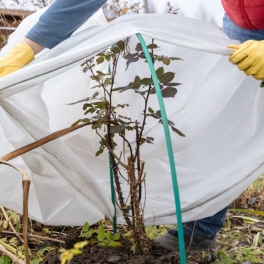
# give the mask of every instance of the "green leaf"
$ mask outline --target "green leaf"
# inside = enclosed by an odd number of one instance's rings
[[[100,242],[104,240],[106,233],[105,235],[105,231],[103,227],[101,226],[99,226],[98,230],[98,234],[97,237],[99,242],[100,240]]]
[[[153,144],[154,138],[150,137],[146,137],[146,142],[150,144]]]
[[[89,107],[92,107],[92,104],[87,104],[87,103],[83,105],[83,110],[85,110]]]
[[[130,251],[132,251],[134,253],[136,247],[136,243],[135,245],[134,243],[130,249]]]
[[[15,254],[17,253],[17,249],[13,247],[8,244],[3,242],[3,241],[0,240],[0,244],[6,249],[10,251]]]
[[[139,91],[135,90],[135,92],[143,96],[149,91]]]
[[[158,78],[160,81],[160,79],[164,73],[164,69],[165,68],[161,67],[157,69],[156,72]]]
[[[124,41],[120,41],[116,43],[116,45],[120,50],[124,51],[125,49],[125,45]]]
[[[88,233],[90,236],[94,234],[95,230],[94,232],[94,229],[90,229],[88,232]]]
[[[4,221],[3,222],[2,228],[3,227],[5,229],[7,229],[9,226],[9,222],[10,221],[6,220]]]
[[[79,237],[82,238],[87,238],[88,234],[88,232],[84,232],[80,234]]]
[[[110,133],[123,133],[125,129],[125,126],[123,125],[119,125],[115,126],[111,126],[110,129]]]
[[[133,127],[129,126],[125,126],[126,130],[131,131],[135,130],[134,129]]]
[[[83,70],[84,74],[85,73],[90,69],[89,67],[85,67]]]
[[[95,108],[91,108],[89,109],[83,114],[86,115],[89,113],[91,113],[91,114],[95,112],[97,110]]]
[[[174,98],[177,92],[177,89],[173,87],[168,87],[162,90],[162,94],[163,98]]]
[[[180,131],[176,128],[172,126],[171,125],[171,129],[180,136],[183,137],[185,137],[185,135]]]
[[[161,111],[159,109],[158,112],[157,110],[155,114],[159,117],[161,118]]]
[[[117,233],[113,235],[112,240],[116,241],[120,240],[120,233]]]
[[[10,264],[11,263],[11,259],[7,256],[5,255],[1,257],[0,258],[0,264]]]
[[[103,247],[107,246],[106,242],[100,242],[99,241],[98,246],[102,246]]]
[[[182,83],[167,83],[166,86],[177,86],[182,85]]]
[[[177,60],[183,60],[180,58],[174,57],[170,57],[170,59],[174,61]]]
[[[156,92],[155,88],[152,88],[149,93],[150,94],[156,94]]]
[[[226,255],[223,251],[219,251],[218,254],[221,261],[216,264],[232,264],[234,263],[232,259]]]
[[[110,231],[109,230],[106,234],[106,238],[109,243],[111,240],[111,238],[112,236]]]
[[[115,241],[111,240],[112,241],[109,241],[108,245],[111,247],[117,247],[117,243]]]
[[[93,94],[92,99],[93,99],[100,94],[99,93],[98,91],[97,91]]]
[[[96,61],[98,65],[103,63],[104,61],[104,57],[98,57],[96,60]]]
[[[147,237],[151,240],[153,240],[158,237],[158,229],[155,227],[147,227],[146,230]]]
[[[108,86],[112,81],[112,78],[106,78],[104,82],[104,86]]]
[[[175,75],[175,73],[171,72],[166,72],[168,73],[164,73],[159,80],[161,83],[166,84],[170,82],[174,79]]]
[[[136,76],[134,80],[134,87],[135,89],[139,89],[141,85],[141,80],[139,76]]]
[[[105,58],[107,61],[110,61],[111,57],[111,55],[106,55]]]
[[[126,237],[131,237],[132,233],[130,230],[129,232],[128,232],[122,236]]]
[[[140,43],[137,43],[135,50],[139,52],[144,50],[142,48],[142,47]]]
[[[98,70],[98,71],[95,72],[100,76],[104,76],[108,74],[103,73],[103,72]]]
[[[139,57],[137,57],[127,60],[126,65],[127,65],[126,70],[127,70],[130,64],[138,61],[139,59]]]
[[[232,212],[241,213],[253,214],[254,215],[264,216],[264,212],[251,210],[243,209],[229,209],[228,211]]]
[[[155,49],[159,47],[155,44],[151,44],[146,47],[149,49]]]
[[[259,244],[261,246],[262,245],[262,241],[261,232],[259,232],[254,236],[253,245],[253,246],[258,247]]]
[[[152,84],[152,79],[150,78],[144,78],[139,82],[143,85],[148,85]]]
[[[96,153],[95,155],[98,156],[104,152],[104,151],[103,147],[102,149],[99,149]]]
[[[232,223],[229,218],[228,220],[227,218],[227,228],[230,229],[232,228]]]
[[[125,55],[124,58],[125,59],[127,60],[132,59],[138,56],[138,53],[132,53],[134,54],[129,53]]]
[[[149,106],[148,110],[150,113],[154,113],[154,110],[150,107]]]
[[[75,244],[74,245],[74,249],[79,249],[77,250],[83,249],[87,244],[88,246],[88,241],[81,241],[83,242],[78,242]]]
[[[46,233],[46,235],[51,233],[51,231],[47,228],[43,228],[42,230],[45,235]]]
[[[40,264],[40,261],[36,259],[35,259],[31,261],[30,260],[30,264]]]
[[[89,228],[89,223],[87,222],[85,222],[84,226],[83,224],[82,232],[88,232]]]
[[[120,87],[112,89],[112,91],[117,91],[121,92],[129,89],[133,89],[133,87],[127,86],[123,86],[125,87]]]
[[[144,53],[145,52],[140,52],[139,57],[139,58],[146,59],[146,57]]]
[[[167,65],[170,65],[171,60],[168,58],[166,57],[162,59],[162,61],[165,65],[169,66]]]
[[[146,139],[142,137],[140,140],[140,145],[144,144],[146,141]]]
[[[103,109],[105,106],[105,102],[94,102],[93,104],[95,109],[96,108]]]
[[[120,49],[116,47],[112,48],[111,47],[111,51],[115,54],[119,54],[120,53]]]
[[[116,106],[116,108],[121,107],[119,108],[124,108],[130,106],[127,104],[119,104]],[[114,109],[115,109],[115,108],[114,107]]]

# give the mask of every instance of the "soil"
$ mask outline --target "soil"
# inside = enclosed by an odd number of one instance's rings
[[[123,245],[117,248],[105,247],[101,247],[93,245],[85,247],[82,254],[74,257],[71,262],[71,264],[179,264],[179,256],[177,252],[173,252],[158,245],[157,243],[151,242],[151,249],[150,254],[138,255],[133,254],[130,250],[132,245],[128,240],[124,239],[119,242]],[[75,230],[74,232],[70,232],[67,236],[65,240],[65,248],[68,249],[72,248],[75,243],[79,241],[79,233]],[[60,264],[59,255],[61,254],[57,251],[53,251],[47,255],[44,260],[41,264]]]

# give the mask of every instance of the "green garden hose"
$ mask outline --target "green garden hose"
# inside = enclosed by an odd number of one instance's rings
[[[113,223],[113,229],[115,235],[117,232],[117,224],[116,209],[115,196],[114,179],[113,174],[112,163],[110,155],[110,152],[109,154],[109,162],[110,178],[111,194],[112,202],[114,206],[114,210]]]
[[[115,194],[114,179],[113,174],[113,170],[112,166],[113,166],[110,155],[110,152],[109,155],[109,164],[110,180],[111,196],[112,201],[114,208],[113,225],[113,230],[115,235],[117,232],[117,222],[116,209]],[[111,73],[111,68],[109,63],[108,70],[108,72]]]
[[[167,117],[162,95],[159,82],[154,66],[152,59],[147,47],[144,39],[141,34],[136,34],[140,42],[147,60],[151,73],[159,103],[162,119],[166,141],[167,148],[169,159],[172,179],[172,183],[174,192],[174,197],[176,210],[178,229],[178,236],[180,255],[180,264],[186,264],[186,260],[184,242],[184,238],[182,222],[181,208],[179,192],[176,170],[174,159],[173,151],[171,141],[169,129]]]

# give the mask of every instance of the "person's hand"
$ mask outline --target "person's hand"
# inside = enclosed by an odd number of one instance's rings
[[[240,70],[244,71],[247,76],[252,75],[255,79],[259,80],[263,80],[264,78],[264,41],[261,41],[249,40],[240,45],[231,45],[227,47],[230,48],[235,49],[235,52],[229,57],[229,61],[237,66]]]
[[[20,69],[34,59],[34,52],[31,47],[29,47],[26,43],[22,42],[19,43],[19,44],[12,49],[5,55],[1,57],[0,58],[0,77],[6,76],[7,75]]]

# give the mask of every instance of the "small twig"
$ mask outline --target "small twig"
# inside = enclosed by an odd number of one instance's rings
[[[31,238],[37,238],[41,240],[47,240],[60,243],[64,244],[66,242],[61,240],[60,240],[44,236],[41,236],[30,234],[27,235]],[[24,233],[20,233],[8,231],[0,231],[0,233],[13,235],[22,234]]]
[[[118,157],[114,152],[109,146],[107,142],[105,142],[107,147],[110,152],[114,157],[117,161],[118,162],[117,166],[119,164],[125,168],[126,170],[128,167],[128,166],[122,162],[120,158],[118,158]]]
[[[142,213],[144,216],[146,201],[146,181],[145,180],[146,176],[146,172],[144,175],[144,182],[143,180],[144,186],[144,201],[143,206]]]
[[[141,162],[140,170],[138,175],[138,179],[136,185],[137,186],[142,183],[142,177],[144,170],[145,164],[144,160],[143,162]]]
[[[119,168],[117,168],[117,170],[120,176],[121,177],[128,183],[129,183],[127,179],[121,174],[123,173],[121,173]]]
[[[24,241],[25,259],[26,259],[25,262],[26,264],[30,264],[29,250],[28,247],[28,202],[29,190],[31,181],[29,177],[23,170],[18,167],[7,162],[2,160],[0,160],[0,164],[3,164],[11,167],[16,170],[20,173],[22,177],[23,201],[23,235]]]
[[[133,156],[133,154],[132,147],[130,143],[126,138],[124,138],[126,137],[121,134],[118,135],[127,143],[127,144],[129,148],[131,157]],[[125,151],[124,152],[125,154]],[[124,156],[125,158],[125,155]]]
[[[53,234],[57,234],[65,236],[67,236],[67,234],[63,233],[63,229],[61,232],[53,231],[51,231],[51,236]]]
[[[15,228],[14,227],[7,214],[4,208],[2,207],[4,206],[0,206],[1,209],[3,213],[6,220],[8,221],[11,228],[14,232],[14,233],[20,240],[24,245],[24,240],[22,238],[19,233],[17,233]]]
[[[109,96],[110,94],[109,93],[102,82],[100,82],[100,81],[96,76],[93,71],[91,65],[88,65],[87,61],[86,64],[89,68],[89,69],[92,74],[92,75],[100,85],[102,88],[103,86],[104,92],[108,93]]]
[[[186,251],[187,253],[190,248],[193,241],[194,233],[196,225],[196,221],[194,221],[194,224],[192,232],[190,239],[190,242],[188,247]]]
[[[13,263],[20,264],[25,264],[25,262],[21,260],[12,253],[6,249],[5,248],[4,246],[0,245],[0,251],[5,255],[9,257],[13,262]]]
[[[43,145],[52,141],[68,134],[76,130],[88,125],[94,124],[94,122],[89,122],[87,123],[70,127],[60,130],[49,135],[41,139],[27,145],[15,150],[0,158],[0,160],[7,161],[8,161],[17,157],[30,151]]]

